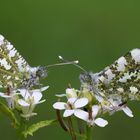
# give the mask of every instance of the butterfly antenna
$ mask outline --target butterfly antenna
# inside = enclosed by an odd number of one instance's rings
[[[57,66],[70,65],[74,65],[79,63],[79,61],[77,60],[75,61],[71,61],[60,63],[52,64],[45,67],[49,68],[52,67]]]
[[[78,63],[74,63],[71,65],[73,65],[85,72],[87,72],[82,66],[78,65],[79,62],[78,60]],[[65,59],[61,56],[58,56],[58,58],[64,62],[65,63],[71,62]]]

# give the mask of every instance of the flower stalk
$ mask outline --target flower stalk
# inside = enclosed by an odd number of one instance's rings
[[[62,130],[69,131],[69,129],[67,125],[65,123],[62,117],[61,116],[60,111],[58,110],[56,110],[57,119],[60,125],[60,126],[64,129]]]
[[[92,133],[93,127],[87,126],[87,140],[93,140],[93,136]]]
[[[76,140],[76,137],[75,132],[73,126],[72,120],[70,116],[68,119],[69,131],[70,134],[72,138],[72,140]]]

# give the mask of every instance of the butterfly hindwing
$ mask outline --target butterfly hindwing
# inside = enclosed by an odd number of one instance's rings
[[[21,56],[13,46],[11,43],[6,40],[5,40],[3,36],[0,36],[0,84],[5,87],[9,84],[10,86],[13,83],[20,83],[23,78],[24,73],[29,66],[22,56]]]

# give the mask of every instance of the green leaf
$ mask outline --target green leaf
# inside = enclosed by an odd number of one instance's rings
[[[44,120],[46,121],[41,121],[37,123],[32,125],[26,129],[23,133],[23,134],[25,138],[29,135],[33,136],[33,133],[40,129],[41,128],[46,127],[50,125],[51,125],[57,121],[55,120]]]
[[[1,102],[0,103],[0,111],[8,117],[12,122],[14,127],[17,128],[21,125],[20,124],[15,115],[11,109]]]

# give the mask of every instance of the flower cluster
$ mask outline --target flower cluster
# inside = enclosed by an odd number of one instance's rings
[[[101,112],[101,106],[98,104],[92,104],[92,99],[90,99],[92,96],[90,92],[86,93],[85,92],[86,89],[82,90],[76,90],[73,88],[67,88],[66,90],[66,94],[56,96],[61,97],[65,96],[67,98],[67,102],[57,102],[53,104],[53,107],[58,110],[65,110],[63,116],[64,117],[68,117],[72,115],[76,116],[78,118],[83,120],[87,122],[89,126],[93,126],[95,124],[101,127],[107,126],[108,122],[102,118],[99,117]]]
[[[31,117],[32,116],[37,115],[35,114],[38,114],[33,112],[36,105],[44,102],[46,100],[41,100],[42,96],[42,92],[46,90],[47,88],[48,90],[48,86],[44,87],[40,89],[31,90],[27,89],[23,88],[25,89],[10,90],[9,93],[4,93],[0,92],[0,96],[6,99],[6,100],[8,104],[9,108],[16,109],[21,112],[21,116],[27,119]]]
[[[133,114],[131,110],[127,107],[126,102],[127,101],[124,101],[125,96],[120,94],[106,94],[106,93],[102,91],[102,93],[97,86],[97,85],[100,86],[99,83],[97,84],[91,84],[91,80],[92,80],[96,77],[90,76],[93,74],[91,73],[87,73],[89,74],[80,75],[81,85],[80,90],[77,90],[73,88],[68,88],[66,89],[66,93],[61,95],[56,95],[60,98],[61,97],[66,97],[67,101],[66,102],[62,102],[60,101],[53,104],[53,108],[57,110],[65,110],[63,116],[64,117],[68,117],[72,115],[73,115],[78,118],[87,122],[88,126],[94,126],[95,124],[101,127],[105,127],[108,123],[108,121],[102,118],[105,115],[103,114],[108,114],[112,115],[114,113],[118,111],[123,111],[127,116],[132,117],[133,117]],[[132,92],[136,92],[136,89],[132,88],[130,89],[134,91]],[[98,78],[97,76],[96,79]],[[117,89],[120,90],[122,89]]]

